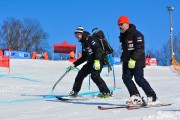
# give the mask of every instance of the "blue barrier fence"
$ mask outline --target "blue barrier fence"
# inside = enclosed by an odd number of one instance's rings
[[[30,53],[28,52],[17,51],[13,51],[5,50],[4,52],[4,56],[9,56],[10,54],[10,58],[21,59],[30,59]]]

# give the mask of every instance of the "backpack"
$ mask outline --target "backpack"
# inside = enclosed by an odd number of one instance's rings
[[[106,39],[104,34],[103,31],[98,29],[99,28],[95,28],[91,31],[93,32],[92,36],[96,37],[99,41],[102,48],[106,55],[113,53],[113,49],[112,48]]]
[[[95,28],[91,31],[93,32],[92,36],[96,37],[98,39],[101,46],[105,54],[105,56],[103,60],[103,65],[108,65],[108,72],[112,70],[111,65],[108,59],[108,55],[112,53],[113,53],[113,49],[112,48],[106,39],[104,34],[103,31],[98,29],[99,28]]]

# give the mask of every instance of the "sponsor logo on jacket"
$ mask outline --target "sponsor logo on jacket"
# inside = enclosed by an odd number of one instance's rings
[[[128,40],[128,50],[134,50],[135,49],[134,46],[133,40]]]

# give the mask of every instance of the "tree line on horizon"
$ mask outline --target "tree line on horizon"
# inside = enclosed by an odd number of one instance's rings
[[[22,21],[11,17],[4,20],[0,30],[1,46],[1,47],[6,48],[10,48],[13,50],[28,52],[32,53],[33,52],[35,51],[40,52],[45,52],[48,47],[47,41],[48,35],[43,29],[38,21],[34,19],[28,18],[23,19]]]
[[[170,40],[169,40],[164,44],[163,44],[161,48],[159,50],[155,51],[152,49],[147,51],[146,53],[149,53],[151,57],[152,58],[156,58],[158,62],[158,65],[165,66],[171,65],[171,58],[172,60],[171,53],[170,44]],[[173,50],[175,58],[177,62],[180,62],[180,35],[175,35],[177,36],[173,37]]]
[[[21,51],[33,53],[35,51],[38,53],[42,53],[46,51],[47,51],[51,60],[52,52],[48,43],[48,33],[44,31],[38,20],[29,18],[26,18],[21,21],[21,20],[10,17],[11,18],[6,18],[3,22],[2,26],[0,26],[0,38],[1,42],[0,45],[0,49],[7,48],[9,48],[9,46],[12,50]],[[159,50],[155,51],[150,49],[151,50],[146,51],[146,53],[148,52],[151,56],[151,58],[156,58],[158,62],[158,65],[167,66],[167,65],[171,65],[171,55],[170,44],[170,40],[168,40]],[[179,62],[180,62],[180,35],[176,35],[173,39],[173,47],[175,55],[176,60]],[[115,57],[119,57],[121,53],[120,50],[120,45],[118,48],[114,47],[112,47],[117,49],[114,49],[114,55]]]

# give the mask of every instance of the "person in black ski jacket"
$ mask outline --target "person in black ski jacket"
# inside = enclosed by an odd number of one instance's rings
[[[147,96],[147,100],[148,104],[157,103],[157,99],[155,91],[153,90],[148,82],[144,77],[144,67],[146,66],[145,59],[145,50],[144,41],[144,37],[142,33],[137,30],[136,31],[136,26],[132,24],[131,25],[127,16],[120,16],[120,18],[118,20],[118,24],[120,31],[120,35],[119,37],[122,50],[121,60],[122,62],[123,72],[122,77],[123,81],[129,92],[130,96],[130,100],[126,102],[129,104],[142,104],[142,100],[139,92],[135,84],[132,79],[134,76],[135,81],[139,87],[141,87]]]
[[[82,57],[73,63],[70,67],[70,69],[73,69],[79,65],[87,61],[87,62],[81,69],[78,73],[75,79],[75,81],[72,90],[69,95],[70,96],[76,97],[81,88],[84,78],[89,74],[91,74],[91,78],[96,85],[97,85],[101,93],[99,96],[110,96],[110,91],[107,86],[103,79],[100,76],[101,70],[102,72],[104,55],[102,48],[96,38],[92,36],[88,36],[90,35],[89,32],[85,31],[83,31],[83,27],[79,26],[75,31],[75,36],[79,41],[82,45]]]

